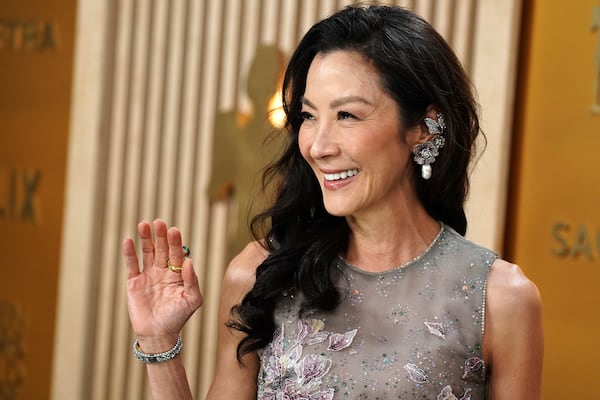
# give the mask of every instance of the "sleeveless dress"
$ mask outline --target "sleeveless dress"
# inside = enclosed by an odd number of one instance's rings
[[[341,304],[331,312],[314,312],[299,319],[301,293],[284,295],[275,312],[275,317],[278,327],[271,343],[260,352],[260,370],[258,378],[258,400],[398,399],[463,400],[480,400],[485,398],[486,372],[481,350],[484,321],[486,281],[490,267],[496,257],[495,253],[472,243],[447,226],[442,226],[439,234],[423,254],[406,264],[381,273],[364,272],[339,257],[335,282],[342,296]]]

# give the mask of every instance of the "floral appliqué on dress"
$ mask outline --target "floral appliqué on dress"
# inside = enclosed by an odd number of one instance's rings
[[[298,323],[298,332],[295,339],[285,339],[283,323],[276,331],[272,341],[266,348],[261,357],[262,371],[260,381],[261,398],[269,400],[330,400],[334,398],[335,388],[322,388],[322,379],[330,370],[332,363],[331,359],[321,354],[302,354],[305,346],[317,344],[329,340],[328,351],[340,351],[350,346],[357,332],[356,329],[342,333],[333,333],[324,330],[324,321],[316,319],[300,319]]]
[[[438,395],[437,400],[470,400],[471,398],[471,394],[470,396],[471,390],[467,389],[465,393],[460,399],[453,394],[451,386],[447,386],[442,389],[442,390],[440,394]]]

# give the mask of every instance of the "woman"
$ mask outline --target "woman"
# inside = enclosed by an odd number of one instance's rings
[[[310,28],[291,58],[284,79],[283,96],[290,140],[283,154],[266,173],[279,182],[276,203],[253,221],[254,229],[268,221],[267,239],[253,242],[231,261],[224,279],[220,313],[216,374],[208,396],[212,399],[484,399],[539,399],[542,357],[541,307],[538,291],[518,267],[496,257],[494,253],[465,240],[466,222],[463,206],[468,188],[467,171],[479,125],[470,84],[454,53],[429,24],[403,8],[373,7],[349,7]],[[144,221],[138,226],[143,252],[141,273],[131,238],[123,243],[128,272],[129,313],[136,338],[134,354],[146,363],[154,398],[191,398],[181,358],[179,334],[186,320],[201,305],[202,299],[191,261],[184,256],[180,232],[157,219],[152,226]]]

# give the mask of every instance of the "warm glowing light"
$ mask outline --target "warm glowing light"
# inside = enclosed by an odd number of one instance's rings
[[[268,110],[268,114],[269,122],[276,128],[280,129],[284,127],[286,122],[286,117],[284,112],[282,103],[281,98],[281,91],[277,91],[272,97],[269,102]]]

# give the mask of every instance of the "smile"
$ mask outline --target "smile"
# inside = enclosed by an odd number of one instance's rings
[[[324,174],[324,179],[327,181],[336,181],[341,179],[345,179],[356,175],[360,171],[357,169],[350,169],[350,170],[339,172],[341,173]]]

